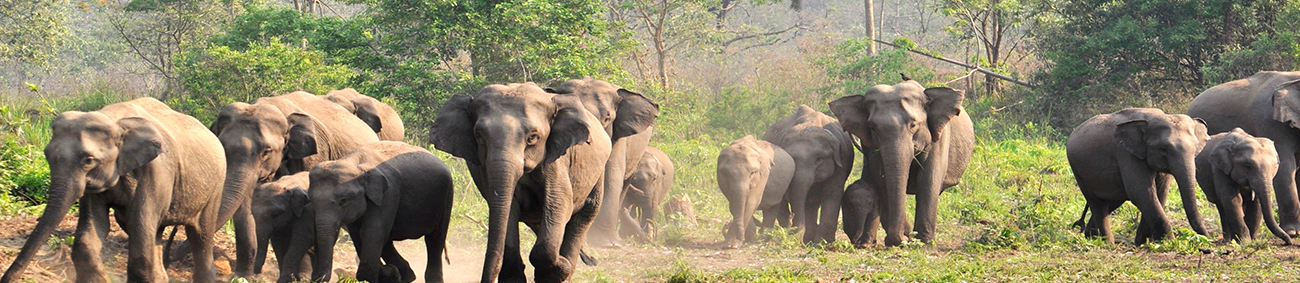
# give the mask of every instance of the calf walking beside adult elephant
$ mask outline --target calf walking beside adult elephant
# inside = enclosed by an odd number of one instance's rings
[[[1296,179],[1300,148],[1300,72],[1261,71],[1248,78],[1232,81],[1207,89],[1191,101],[1186,115],[1204,120],[1209,133],[1220,133],[1239,128],[1253,136],[1267,138],[1273,141],[1279,158],[1278,171],[1272,182],[1277,197],[1279,225],[1293,237],[1300,232],[1300,199],[1297,195]]]
[[[860,139],[864,160],[862,178],[866,185],[880,191],[877,201],[881,223],[886,233],[885,246],[897,246],[907,239],[906,193],[916,195],[915,229],[918,240],[929,243],[935,239],[938,197],[947,188],[957,185],[972,155],[974,142],[973,125],[970,118],[962,106],[964,96],[962,91],[944,87],[926,88],[916,81],[908,80],[895,85],[877,85],[867,90],[865,94],[848,96],[830,102],[830,108],[840,120],[847,131]],[[875,227],[874,223],[865,223],[866,227]]]
[[[643,156],[652,134],[652,126],[658,115],[658,106],[640,94],[607,82],[586,77],[567,81],[553,88],[545,89],[549,92],[577,98],[589,113],[595,116],[612,143],[610,156],[604,165],[604,194],[602,203],[609,204],[613,207],[623,203],[625,177],[635,169]],[[621,245],[619,230],[623,227],[620,209],[602,209],[598,214],[590,229],[587,239],[589,245],[600,247]]]
[[[1240,242],[1254,239],[1261,219],[1266,222],[1269,230],[1288,245],[1292,244],[1291,237],[1280,228],[1275,218],[1272,203],[1272,182],[1279,164],[1274,144],[1270,139],[1250,136],[1238,127],[1232,131],[1211,136],[1204,148],[1196,157],[1196,178],[1208,200],[1218,208],[1224,239]]]
[[[256,249],[254,221],[251,214],[251,195],[256,185],[271,181],[276,177],[304,171],[321,162],[340,158],[363,145],[379,141],[377,136],[365,123],[339,105],[309,93],[299,91],[279,96],[258,98],[253,104],[237,102],[224,107],[211,127],[224,148],[227,169],[218,223],[224,223],[233,217],[236,236],[236,261],[232,268],[238,276],[245,276],[252,271],[253,260]]]
[[[504,85],[488,85],[475,96],[461,95],[453,96],[443,104],[430,131],[430,141],[439,149],[464,159],[474,181],[489,206],[487,242],[481,282],[496,282],[499,275],[502,282],[525,282],[524,265],[520,254],[518,222],[523,222],[533,229],[537,237],[529,258],[535,269],[535,282],[562,282],[572,275],[584,244],[587,230],[603,204],[618,213],[620,203],[602,203],[604,187],[600,186],[610,153],[610,136],[605,133],[599,120],[574,96],[549,94],[533,83]]]
[[[109,209],[113,210],[117,222],[128,236],[127,282],[168,282],[156,240],[163,226],[185,225],[194,261],[193,282],[212,282],[216,281],[213,260],[214,233],[222,226],[216,221],[221,202],[221,184],[226,167],[219,140],[196,119],[174,111],[151,97],[113,104],[92,112],[69,111],[62,113],[51,123],[52,137],[45,149],[51,176],[47,205],[36,226],[0,282],[17,281],[36,252],[47,243],[49,236],[74,203],[79,203],[78,222],[71,255],[76,272],[76,282],[109,282],[101,252],[110,230]]]
[[[625,181],[623,202],[622,206],[624,218],[620,235],[626,237],[654,237],[656,227],[653,222],[658,213],[658,208],[664,201],[674,184],[675,178],[675,167],[670,158],[662,151],[654,147],[647,147],[636,168],[628,174]]]
[[[1128,108],[1109,114],[1097,115],[1075,128],[1067,140],[1067,157],[1079,187],[1087,202],[1085,207],[1094,214],[1085,226],[1084,234],[1088,236],[1104,236],[1107,242],[1113,242],[1113,237],[1108,222],[1109,215],[1126,201],[1131,201],[1141,212],[1135,243],[1140,244],[1165,238],[1171,230],[1164,208],[1170,174],[1176,180],[1189,222],[1195,232],[1205,236],[1205,229],[1196,203],[1195,186],[1196,165],[1194,159],[1208,138],[1204,125],[1188,116],[1179,114],[1165,114],[1162,110],[1151,108]]]
[[[739,248],[744,242],[754,238],[758,225],[769,229],[778,220],[782,226],[790,226],[788,203],[786,197],[789,185],[794,175],[795,161],[786,151],[769,142],[756,139],[750,134],[729,144],[719,155],[716,172],[719,189],[727,199],[733,219],[724,228],[724,244],[729,248]],[[753,223],[753,213],[758,210],[763,210],[763,221],[761,225]]]
[[[804,229],[803,242],[808,243],[833,243],[838,223],[842,193],[853,163],[852,137],[842,129],[837,120],[805,105],[799,105],[792,114],[779,120],[768,128],[764,135],[763,139],[785,150],[794,159],[795,171],[789,186],[788,198],[793,216],[793,226]]]

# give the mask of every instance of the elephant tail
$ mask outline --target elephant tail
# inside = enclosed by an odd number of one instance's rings
[[[163,261],[164,267],[170,267],[170,266],[174,260],[171,257],[172,248],[175,241],[176,234],[181,227],[180,225],[172,227],[171,233],[167,241],[164,246],[162,259]]]
[[[591,256],[586,253],[585,249],[581,250],[580,251],[580,257],[584,264],[588,265],[589,266],[596,266],[598,263],[597,259]]]
[[[1081,231],[1084,229],[1086,216],[1089,209],[1090,203],[1085,203],[1085,205],[1082,210],[1080,218],[1075,222],[1072,225],[1072,227],[1077,228]]]
[[[443,251],[445,260],[449,265],[451,264],[451,260],[449,256],[449,250],[444,248]]]

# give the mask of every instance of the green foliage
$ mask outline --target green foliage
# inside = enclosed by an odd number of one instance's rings
[[[22,0],[0,0],[0,62],[11,61],[25,63],[43,64],[58,53],[61,47],[66,44],[69,33],[68,28],[65,24],[68,12],[67,7],[69,3],[65,0],[44,0],[40,1]]]
[[[835,46],[830,54],[818,59],[817,63],[826,68],[828,74],[835,82],[825,90],[832,97],[861,94],[874,85],[883,84],[892,85],[902,81],[900,73],[905,74],[915,80],[924,84],[937,79],[932,71],[914,58],[904,49],[892,49],[888,48],[879,50],[876,56],[868,56],[868,39],[849,39]]]
[[[797,105],[792,101],[788,99],[789,95],[785,93],[771,93],[759,90],[753,90],[743,87],[730,87],[724,89],[715,97],[715,101],[706,112],[709,127],[721,138],[728,140],[734,140],[749,134],[761,139],[763,134],[769,125],[789,114]]]
[[[347,87],[346,82],[356,74],[345,66],[325,63],[323,54],[319,51],[305,50],[281,43],[273,38],[266,44],[251,42],[246,52],[240,52],[225,46],[212,45],[205,49],[189,51],[180,55],[177,68],[190,95],[173,100],[172,104],[180,111],[187,113],[203,121],[210,121],[224,105],[237,101],[250,102],[260,97],[277,95],[296,90],[303,90],[316,93]]]
[[[1295,0],[1201,0],[1179,1],[1147,0],[1137,1],[1080,0],[1061,2],[1056,13],[1061,18],[1044,31],[1038,44],[1045,58],[1055,65],[1037,81],[1047,82],[1041,90],[1044,99],[1038,102],[1040,110],[1053,113],[1052,126],[1067,129],[1095,114],[1113,111],[1125,106],[1162,106],[1179,110],[1200,89],[1213,83],[1268,69],[1290,70],[1297,67],[1297,61],[1283,53],[1295,54],[1293,46],[1295,20],[1287,21],[1278,16],[1295,9],[1300,3]]]
[[[232,50],[245,51],[254,43],[269,44],[272,40],[279,39],[287,45],[305,45],[309,49],[324,52],[325,58],[329,63],[346,65],[363,73],[352,80],[352,84],[357,85],[370,82],[371,77],[363,74],[367,71],[390,67],[394,64],[392,59],[384,57],[371,49],[376,37],[366,28],[366,18],[356,18],[346,19],[305,14],[286,7],[251,8],[251,9],[235,18],[223,33],[214,36],[208,41],[213,45],[230,47]]]
[[[1185,228],[1178,228],[1173,231],[1172,239],[1168,239],[1163,241],[1147,243],[1142,245],[1142,248],[1152,252],[1173,252],[1187,255],[1204,253],[1212,251],[1214,245],[1213,240],[1205,236],[1200,235],[1189,229]]]

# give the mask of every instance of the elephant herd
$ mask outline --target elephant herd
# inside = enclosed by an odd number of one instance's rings
[[[349,233],[358,257],[357,279],[373,282],[412,282],[417,275],[394,246],[394,241],[424,238],[429,256],[444,253],[455,192],[449,167],[426,149],[402,143],[405,127],[394,108],[348,88],[317,96],[303,91],[226,105],[208,127],[152,98],[140,98],[89,112],[65,111],[52,122],[52,138],[44,151],[52,172],[47,207],[0,283],[18,281],[33,257],[72,206],[79,205],[72,255],[77,282],[108,282],[100,252],[109,231],[110,213],[128,236],[127,280],[134,282],[167,282],[159,245],[164,226],[183,226],[194,260],[193,281],[214,283],[214,233],[233,219],[236,244],[235,277],[261,273],[269,250],[279,259],[280,282],[331,279],[333,249],[342,228]],[[456,95],[442,102],[427,139],[437,149],[462,159],[489,208],[482,282],[527,282],[520,243],[519,222],[531,228],[537,238],[528,257],[537,282],[566,282],[579,263],[596,264],[583,248],[621,245],[624,238],[654,237],[657,208],[673,187],[674,165],[666,153],[648,145],[660,107],[640,94],[604,81],[583,77],[547,87],[531,83],[491,84],[473,95]],[[717,187],[728,200],[733,219],[724,228],[724,246],[735,248],[753,238],[757,227],[786,226],[802,231],[805,244],[834,242],[840,222],[854,247],[874,246],[883,227],[886,246],[935,241],[939,195],[958,183],[971,157],[975,140],[972,119],[963,107],[964,92],[944,87],[926,87],[907,78],[895,85],[880,85],[827,103],[832,116],[803,105],[770,126],[760,139],[748,135],[723,148],[717,160]],[[1177,183],[1192,230],[1206,234],[1194,191],[1197,183],[1219,210],[1225,239],[1253,240],[1261,220],[1287,245],[1300,228],[1300,201],[1295,190],[1300,147],[1300,72],[1261,72],[1251,77],[1210,88],[1193,100],[1185,116],[1148,108],[1131,108],[1096,116],[1077,127],[1067,141],[1068,160],[1087,203],[1078,224],[1086,235],[1112,239],[1106,218],[1127,200],[1141,210],[1136,243],[1164,239],[1172,230],[1163,209],[1171,179]],[[441,260],[432,260],[425,269],[424,281],[441,282]],[[863,154],[862,177],[848,184],[856,152]],[[907,197],[915,194],[915,218],[908,219]],[[1277,220],[1271,205],[1274,193],[1279,206]]]

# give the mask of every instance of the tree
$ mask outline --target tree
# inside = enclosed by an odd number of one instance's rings
[[[177,108],[204,121],[210,121],[224,105],[237,101],[250,102],[260,97],[277,95],[297,90],[319,93],[347,87],[348,80],[356,74],[346,66],[326,63],[323,52],[308,50],[282,43],[274,37],[266,43],[250,42],[244,51],[234,50],[226,46],[212,45],[207,48],[185,52],[177,56],[177,72],[190,94],[173,101]]]
[[[42,64],[55,55],[66,42],[69,32],[65,22],[67,14],[66,7],[69,2],[62,0],[43,0],[39,1],[23,0],[0,0],[0,62],[8,61],[33,64]]]
[[[694,0],[612,0],[607,4],[615,22],[624,23],[626,29],[635,32],[645,44],[649,45],[651,55],[655,57],[654,78],[660,88],[666,89],[669,84],[669,62],[672,58],[673,52],[680,48],[691,46],[708,41],[711,35],[719,30],[708,26],[709,18],[706,1]],[[634,55],[639,72],[644,78],[645,60],[642,52],[635,52]]]
[[[1253,48],[1286,49],[1294,50],[1295,23],[1281,20],[1288,11],[1294,11],[1300,2],[1295,0],[1188,0],[1184,1],[1138,0],[1133,1],[1079,0],[1060,3],[1056,15],[1060,17],[1044,34],[1038,45],[1053,65],[1044,78],[1050,83],[1042,89],[1047,97],[1042,105],[1044,111],[1055,113],[1052,127],[1067,128],[1090,114],[1082,109],[1114,109],[1118,103],[1181,107],[1200,89],[1225,78],[1216,79],[1212,75],[1226,64],[1251,57],[1240,54],[1258,54],[1278,58],[1276,51],[1265,52],[1241,51]],[[1282,68],[1286,65],[1262,64],[1249,67],[1236,67],[1239,76],[1266,68]]]
[[[943,0],[939,3],[942,13],[947,16],[953,17],[956,21],[944,29],[958,39],[975,41],[982,51],[982,57],[975,61],[984,67],[995,70],[1005,69],[1007,55],[1018,47],[1031,33],[1027,27],[1041,12],[1036,5],[1043,5],[1044,0]],[[985,76],[986,93],[994,93],[998,87],[998,80],[990,76]]]
[[[173,60],[183,49],[185,44],[202,43],[223,23],[241,10],[238,6],[225,6],[221,3],[207,0],[131,0],[119,6],[110,7],[108,15],[110,26],[126,44],[131,52],[147,64],[151,70],[164,78],[165,83],[163,99],[178,91],[181,84],[180,78],[176,75]]]

